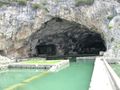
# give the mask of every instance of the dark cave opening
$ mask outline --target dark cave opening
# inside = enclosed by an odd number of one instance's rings
[[[62,55],[60,56],[69,55],[67,56],[72,55],[72,56],[77,55],[86,55],[84,54],[91,55],[89,54],[99,55],[99,52],[102,51],[106,51],[106,49],[105,44],[103,39],[102,39],[100,34],[94,32],[88,31],[89,32],[85,32],[85,33],[81,35],[80,33],[82,32],[77,33],[69,32],[70,35],[71,33],[71,36],[67,36],[68,34],[68,31],[67,34],[64,33],[57,35],[50,36],[48,37],[52,39],[49,41],[49,39],[46,39],[44,43],[45,44],[41,43],[39,43],[36,47],[37,55],[35,56],[43,56],[41,55],[53,56],[58,55],[58,56]],[[76,39],[75,36],[76,36],[78,35],[78,36]],[[52,42],[53,44],[49,44],[49,42],[51,43]],[[42,42],[42,40],[40,41]]]
[[[40,45],[36,46],[37,53],[39,56],[42,55],[55,55],[56,53],[56,46],[51,44],[47,45]]]
[[[4,50],[0,50],[0,55],[3,55],[4,57],[5,53]]]
[[[98,55],[100,51],[106,51],[105,43],[103,39],[101,38],[100,34],[93,32],[91,33],[90,31],[87,35],[83,35],[84,38],[80,40],[79,44],[78,42],[78,47],[75,48],[75,49],[78,53],[79,54],[94,54]]]
[[[36,32],[31,36],[31,40],[29,41],[32,41],[30,47],[31,45],[31,52],[33,53],[29,55],[34,56],[40,56],[44,55],[49,56],[76,56],[83,55],[87,54],[89,56],[90,54],[99,55],[99,52],[102,51],[106,51],[106,49],[105,42],[103,38],[100,34],[96,32],[91,30],[85,26],[77,23],[75,22],[71,22],[63,19],[57,18],[53,18],[53,19],[45,23],[41,29]],[[33,41],[38,43],[36,43],[34,44]],[[34,47],[35,45],[35,49]]]

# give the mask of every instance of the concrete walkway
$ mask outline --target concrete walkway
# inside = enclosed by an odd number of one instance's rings
[[[89,90],[117,90],[112,86],[114,86],[111,80],[111,78],[108,72],[104,63],[100,58],[101,57],[97,57],[95,63],[93,74],[92,79],[91,81]]]

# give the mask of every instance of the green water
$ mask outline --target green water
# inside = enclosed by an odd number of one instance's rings
[[[90,61],[85,62],[83,61],[82,61],[78,63],[74,62],[72,62],[69,67],[58,72],[50,73],[49,73],[46,75],[42,77],[36,79],[28,83],[27,82],[24,86],[14,89],[17,90],[88,90],[92,74],[94,63]],[[12,72],[12,70],[9,71],[5,73],[0,74],[0,90],[4,90],[4,88],[6,88],[12,85],[19,83],[28,78],[32,76],[37,75],[37,73],[40,73],[36,71],[33,70],[31,71],[28,70],[28,71],[21,70],[23,71],[18,71]],[[3,77],[4,79],[4,80],[2,79]],[[43,73],[42,71],[41,74]]]
[[[11,69],[13,70],[1,71],[0,74],[0,90],[3,90],[8,87],[17,83],[21,82],[25,79],[37,74],[38,73],[42,72],[40,71],[42,70],[34,70],[30,69],[32,70],[24,69],[19,70],[21,69]]]
[[[120,64],[110,64],[113,69],[120,78]]]

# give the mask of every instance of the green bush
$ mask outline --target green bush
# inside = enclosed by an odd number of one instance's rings
[[[0,7],[2,7],[4,5],[8,5],[10,3],[5,2],[1,2],[0,0]]]
[[[23,5],[23,6],[27,4],[27,0],[18,0],[16,1],[20,4],[18,5]]]
[[[6,1],[0,1],[0,7],[4,5],[7,5],[13,3],[11,2],[15,2],[19,4],[20,5],[26,5],[28,0],[10,0]]]
[[[40,4],[32,4],[32,8],[34,9],[38,9],[41,8]]]
[[[6,4],[0,2],[0,7]]]
[[[114,16],[108,16],[107,18],[108,20],[112,20]]]
[[[75,6],[77,7],[81,5],[85,5],[85,4],[89,5],[94,3],[94,0],[75,0]]]

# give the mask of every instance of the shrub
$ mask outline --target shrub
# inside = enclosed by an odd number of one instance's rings
[[[115,41],[114,40],[113,36],[111,39],[111,42]]]
[[[2,3],[0,0],[0,7],[2,7],[4,5],[8,5],[10,3],[6,2],[3,1]]]
[[[32,8],[34,9],[38,9],[41,8],[40,4],[32,4]]]
[[[20,4],[18,5],[23,5],[23,6],[27,4],[27,0],[18,0],[16,1]]]
[[[0,6],[1,8],[4,4],[5,3],[1,3],[0,1]]]
[[[108,20],[112,20],[113,18],[113,16],[108,16],[107,18]]]
[[[87,4],[88,5],[92,4],[94,1],[95,0],[75,0],[75,6],[78,7],[78,6]]]

